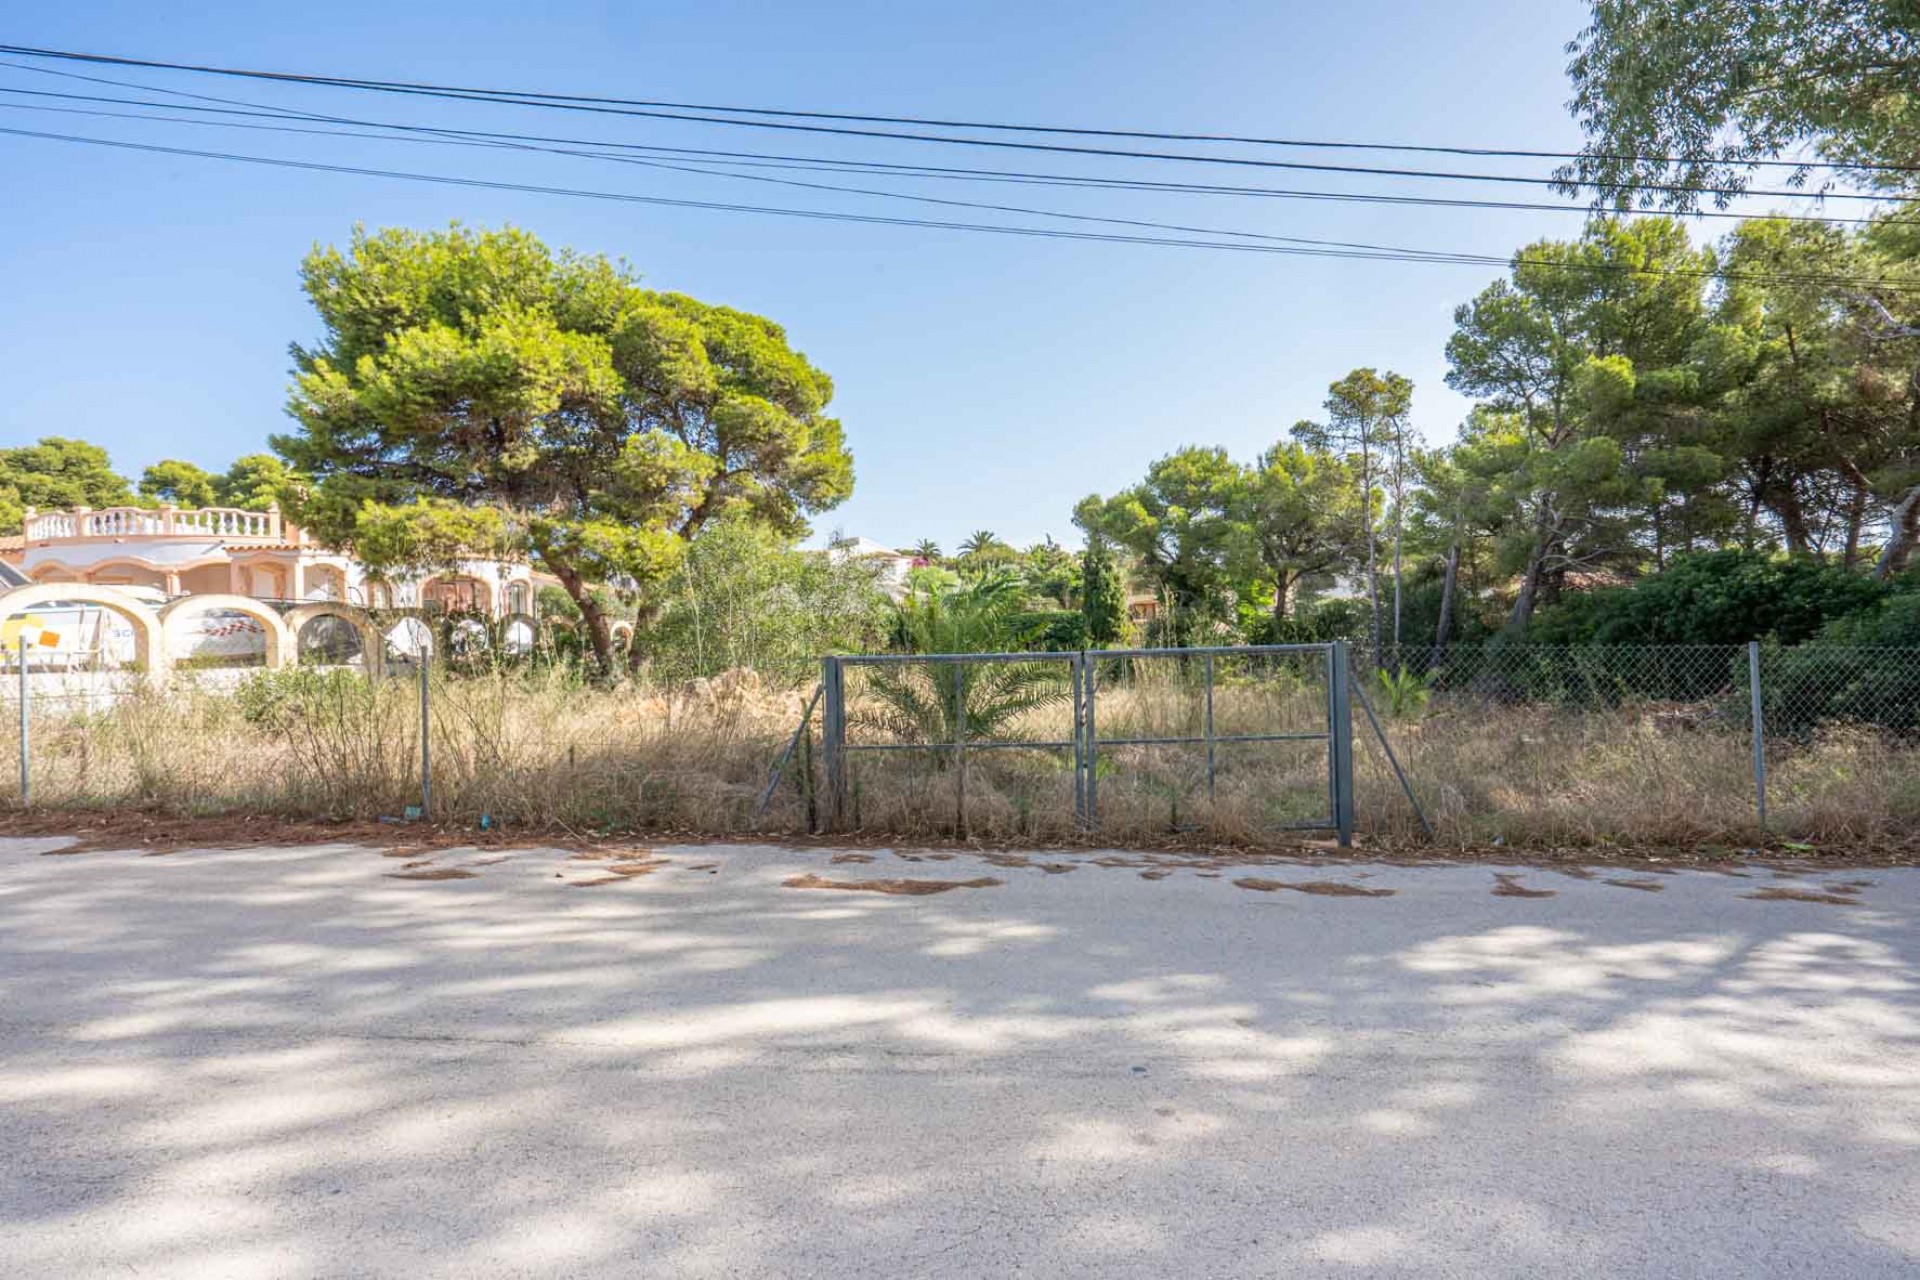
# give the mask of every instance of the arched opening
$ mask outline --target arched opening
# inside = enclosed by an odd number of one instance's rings
[[[225,593],[231,589],[232,570],[228,563],[222,561],[197,565],[182,571],[178,576],[181,592],[188,595],[201,595]]]
[[[131,660],[143,666],[151,681],[164,681],[170,662],[161,617],[136,598],[114,588],[75,583],[38,583],[0,593],[0,618],[12,618],[31,612],[55,615],[56,626],[47,627],[61,638],[54,651],[70,645],[76,652],[89,642],[89,626],[96,635],[108,630],[100,614],[109,612],[130,634]],[[95,650],[105,658],[107,645]]]
[[[426,608],[448,613],[487,614],[491,612],[491,590],[485,582],[470,575],[443,575],[429,580],[422,588],[422,602]]]
[[[473,661],[483,659],[492,648],[492,634],[487,624],[474,617],[459,617],[445,623],[446,635],[446,655],[449,660],[458,659]]]
[[[237,562],[233,570],[233,585],[240,593],[255,600],[286,600],[291,596],[291,576],[287,565],[267,559]]]
[[[383,648],[386,661],[413,664],[423,655],[432,655],[436,648],[432,629],[422,617],[410,612],[387,628],[383,636]]]
[[[166,586],[166,573],[140,562],[125,559],[104,561],[89,567],[86,580],[95,585],[165,591]]]
[[[168,604],[159,614],[168,647],[176,663],[188,661],[206,665],[247,665],[256,651],[263,665],[271,670],[283,666],[291,655],[294,644],[280,613],[256,599],[228,594],[183,597]]]
[[[43,562],[29,570],[28,575],[35,583],[56,582],[80,582],[84,580],[77,570],[58,562]]]
[[[532,611],[531,604],[532,596],[530,583],[523,580],[515,580],[506,585],[506,610],[509,615],[529,615]]]
[[[517,612],[504,619],[500,625],[500,647],[503,653],[517,657],[531,654],[538,643],[538,630],[536,621],[529,613]]]
[[[386,640],[369,614],[355,606],[332,602],[314,602],[297,607],[287,613],[285,622],[294,639],[297,662],[345,665],[357,663],[371,675],[384,670]]]
[[[304,596],[307,601],[347,601],[346,572],[340,566],[325,564],[309,564],[304,571]]]

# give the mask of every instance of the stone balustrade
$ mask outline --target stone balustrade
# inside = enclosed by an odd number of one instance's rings
[[[100,509],[79,508],[72,511],[37,512],[28,508],[24,518],[24,531],[27,542],[52,542],[100,539],[114,540],[181,537],[210,537],[228,541],[278,542],[298,539],[298,529],[284,523],[277,505],[263,512],[223,507],[177,508],[165,506],[157,508],[115,507]]]

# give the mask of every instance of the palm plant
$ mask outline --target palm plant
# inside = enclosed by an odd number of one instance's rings
[[[1433,682],[1433,673],[1415,673],[1403,664],[1395,672],[1381,667],[1375,672],[1376,684],[1383,711],[1391,718],[1418,718],[1424,715],[1430,699]]]
[[[946,744],[963,735],[967,741],[1008,740],[1021,735],[1016,722],[1026,714],[1065,701],[1071,695],[1066,670],[1060,662],[1026,662],[891,664],[870,667],[866,688],[874,703],[851,712],[849,721],[904,742]],[[895,606],[895,641],[906,652],[928,654],[966,654],[1016,650],[1027,638],[1018,578],[998,573],[960,587],[909,594]]]
[[[970,570],[990,572],[1012,559],[1015,554],[1012,547],[998,538],[996,534],[988,530],[980,530],[973,533],[960,544],[957,563]]]
[[[997,535],[989,530],[977,530],[960,544],[959,552],[962,557],[973,557],[1000,545]]]
[[[942,558],[942,552],[938,543],[932,539],[922,539],[906,549],[906,554],[924,561],[929,565],[938,565]]]

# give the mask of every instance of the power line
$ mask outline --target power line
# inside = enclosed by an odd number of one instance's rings
[[[1340,259],[1458,264],[1502,267],[1528,265],[1557,270],[1847,285],[1904,293],[1920,291],[1920,287],[1858,278],[1777,273],[1740,273],[1680,268],[1635,268],[1612,264],[1585,263],[1387,247],[1306,246],[1150,236],[936,220],[665,197],[341,165],[279,157],[247,155],[75,135],[0,127],[0,134],[149,153],[453,186],[671,207],[802,218],[810,220],[922,228],[1079,241],[1222,250],[1234,252]]]
[[[199,120],[134,113],[92,112],[4,103],[0,106],[119,118],[390,140],[473,140],[470,145],[554,144],[610,148],[649,155],[687,156],[735,167],[756,167],[832,173],[867,172],[882,176],[930,178],[1072,188],[1223,195],[1430,207],[1488,208],[1592,214],[1582,205],[1201,184],[999,170],[908,165],[885,162],[678,147],[411,124],[307,112],[138,84],[0,62],[0,66],[99,83],[171,94],[227,106],[188,106],[138,99],[0,87],[5,94],[271,119],[295,119],[437,136],[424,139]],[[1871,226],[1886,219],[1775,213],[1766,216],[1793,221]],[[1722,211],[1698,211],[1686,216],[1743,220],[1751,215]],[[622,161],[626,156],[572,150],[553,153]]]
[[[1203,227],[944,198],[889,191],[801,181],[644,159],[633,156],[518,145],[513,143],[411,136],[392,136],[371,132],[190,119],[186,118],[0,103],[1,107],[167,123],[385,141],[521,150],[605,160],[674,172],[764,182],[807,189],[911,201],[937,205],[1183,233],[1307,245],[1379,251],[1450,260],[1457,256],[1449,253],[1363,243],[1337,241],[1222,228]]]
[[[1377,253],[1336,249],[1315,249],[1191,239],[1177,239],[918,219],[653,196],[334,164],[281,157],[259,156],[1,127],[0,134],[160,154],[445,185],[684,208],[796,217],[814,220],[969,231],[1059,239],[1203,248],[1300,256],[1411,261],[1442,261],[1443,254],[1392,251]],[[1485,255],[1459,255],[1448,260],[1499,265],[1503,260]]]
[[[45,58],[317,85],[488,97],[544,103],[615,106],[752,116],[1046,135],[1233,144],[1288,148],[1562,160],[1592,159],[1638,163],[1684,163],[1691,157],[1653,154],[1592,153],[1453,145],[1372,142],[984,121],[807,110],[467,87],[424,82],[390,81],[229,68],[17,46],[0,46],[0,52]],[[1868,163],[1767,159],[1748,162],[1751,167],[1920,174],[1920,166]]]
[[[1346,165],[1174,152],[1092,147],[800,123],[601,104],[554,95],[517,95],[508,92],[171,63],[0,44],[0,53],[98,64],[119,65],[432,98],[783,131],[1049,153],[1299,171],[1537,186],[1560,188],[1565,184],[1551,177]],[[1876,201],[1883,197],[1856,193],[1814,193],[1773,189],[1751,190],[1642,182],[1619,188],[1669,194]]]

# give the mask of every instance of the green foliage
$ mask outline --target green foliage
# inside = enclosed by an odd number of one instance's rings
[[[946,743],[962,728],[971,741],[1020,737],[1019,718],[1067,699],[1072,693],[1063,662],[1041,663],[891,664],[863,669],[873,706],[850,715],[850,721],[907,742]],[[995,575],[943,592],[913,592],[895,605],[894,633],[897,646],[906,652],[937,654],[1023,651],[1034,642],[1037,617],[1024,609],[1018,582],[1009,575]]]
[[[1831,621],[1813,639],[1815,644],[1854,647],[1882,647],[1911,649],[1920,658],[1920,584],[1909,582],[1901,584],[1904,589],[1894,592],[1874,606]]]
[[[1143,482],[1108,499],[1090,495],[1075,508],[1074,521],[1091,537],[1103,537],[1131,554],[1142,575],[1155,584],[1165,612],[1164,639],[1176,647],[1190,644],[1206,625],[1231,618],[1234,595],[1230,562],[1236,544],[1232,510],[1242,474],[1223,449],[1186,448],[1152,463]]]
[[[1544,644],[1644,645],[1651,644],[1736,644],[1763,638],[1794,645],[1814,638],[1829,621],[1874,608],[1886,594],[1886,587],[1870,579],[1815,560],[1729,550],[1678,557],[1668,569],[1633,584],[1572,595],[1540,615],[1529,639]]]
[[[898,651],[917,653],[969,653],[1018,650],[1029,637],[1026,608],[1018,578],[1003,573],[932,589],[913,589],[892,605],[891,642]]]
[[[1381,668],[1374,672],[1375,700],[1381,713],[1390,718],[1418,718],[1424,715],[1429,704],[1434,677],[1429,673],[1412,671],[1404,664],[1393,670]]]
[[[1241,480],[1232,511],[1250,576],[1259,578],[1278,622],[1285,622],[1294,604],[1297,587],[1345,571],[1364,561],[1369,533],[1369,490],[1360,484],[1360,469],[1324,447],[1284,442],[1275,444]]]
[[[1437,635],[1443,588],[1439,567],[1435,566],[1407,585],[1404,604],[1402,652],[1429,648]],[[1481,602],[1470,599],[1465,592],[1456,587],[1453,602],[1453,616],[1448,632],[1447,644],[1475,644],[1483,642],[1499,630],[1500,618],[1488,617]],[[1536,618],[1536,630],[1541,624],[1542,619]]]
[[[905,586],[908,593],[917,593],[923,595],[939,594],[957,589],[962,583],[961,575],[949,568],[937,565],[911,567],[906,574]]]
[[[174,459],[163,460],[144,469],[137,488],[141,497],[150,501],[188,508],[219,506],[261,511],[294,498],[301,480],[283,460],[267,453],[255,453],[238,458],[223,475],[211,473],[191,462]]]
[[[973,533],[960,544],[959,552],[954,561],[955,567],[965,572],[980,574],[988,573],[1011,564],[1019,557],[1014,548],[989,530],[980,530]]]
[[[1020,629],[1031,638],[1025,642],[1033,650],[1051,652],[1069,652],[1089,648],[1085,616],[1078,610],[1054,609],[1050,610],[1032,610],[1022,615],[1019,621]]]
[[[1821,629],[1810,647],[1770,650],[1763,662],[1763,682],[1767,695],[1767,726],[1770,733],[1803,737],[1824,723],[1847,722],[1869,725],[1905,735],[1920,734],[1920,592],[1904,591],[1889,596],[1875,608],[1835,620]]]
[[[194,463],[169,458],[144,468],[138,483],[138,492],[142,498],[183,507],[204,507],[216,505],[217,478]]]
[[[1017,567],[1029,594],[1036,602],[1066,610],[1077,608],[1080,579],[1078,559],[1048,536],[1018,554]]]
[[[1707,192],[1744,190],[1754,171],[1752,162],[1811,149],[1831,161],[1911,167],[1920,151],[1920,95],[1915,94],[1915,39],[1920,19],[1909,0],[1794,0],[1784,4],[1745,0],[1592,0],[1592,21],[1571,46],[1572,110],[1588,139],[1585,155],[1558,175],[1572,187],[1593,189],[1600,200],[1623,208],[1640,205],[1692,210]],[[1866,174],[1890,185],[1907,185],[1905,172]]]
[[[662,606],[642,637],[657,676],[709,676],[727,668],[745,667],[804,679],[825,653],[870,650],[880,643],[889,620],[889,605],[874,561],[842,554],[801,551],[781,536],[746,519],[725,519],[713,524],[690,542],[683,562],[657,595]]]
[[[317,247],[303,263],[303,282],[326,330],[318,348],[298,348],[290,409],[302,430],[273,442],[314,483],[294,504],[298,516],[328,542],[352,549],[376,569],[427,566],[472,552],[471,539],[538,557],[580,605],[599,661],[612,663],[607,620],[589,594],[589,583],[610,582],[649,600],[674,576],[690,540],[723,514],[753,520],[789,537],[805,532],[807,513],[832,507],[851,491],[852,469],[839,422],[826,415],[832,382],[788,345],[784,329],[758,316],[640,287],[629,270],[602,257],[555,252],[522,230],[470,231],[457,225],[443,232],[357,231],[347,251]]]
[[[276,504],[286,507],[297,501],[305,481],[283,460],[268,453],[255,453],[239,457],[216,482],[217,505],[243,509],[263,511]]]
[[[134,498],[125,478],[114,472],[106,450],[81,440],[50,436],[28,445],[0,449],[0,534],[19,534],[24,508],[33,507],[40,510],[67,509],[83,506],[101,508],[130,503]]]
[[[1518,634],[1528,627],[1544,581],[1575,569],[1637,566],[1644,556],[1645,514],[1662,502],[1671,469],[1718,479],[1723,461],[1695,456],[1692,417],[1658,410],[1672,380],[1641,381],[1641,373],[1684,360],[1705,323],[1701,281],[1713,272],[1713,256],[1690,248],[1684,230],[1672,219],[1596,220],[1577,241],[1533,243],[1516,256],[1510,279],[1496,282],[1455,312],[1456,331],[1447,346],[1449,386],[1484,402],[1469,422],[1451,461],[1464,478],[1473,520],[1492,537],[1496,568],[1519,579],[1508,627]]]
[[[1323,600],[1295,610],[1292,615],[1284,619],[1266,618],[1264,627],[1249,635],[1249,642],[1259,644],[1326,644],[1340,639],[1362,644],[1370,634],[1371,610],[1367,601],[1355,598],[1342,597]]]
[[[302,723],[318,718],[322,710],[343,701],[370,698],[373,686],[361,673],[337,667],[325,668],[302,665],[255,672],[244,680],[235,691],[235,704],[245,722],[276,733],[289,733],[301,727]]]
[[[1128,622],[1125,585],[1110,547],[1100,538],[1090,536],[1080,558],[1081,632],[1084,646],[1094,648],[1112,647],[1124,636]]]
[[[539,587],[535,595],[537,615],[542,618],[558,618],[576,624],[581,618],[581,612],[571,596],[563,588],[547,583]]]

